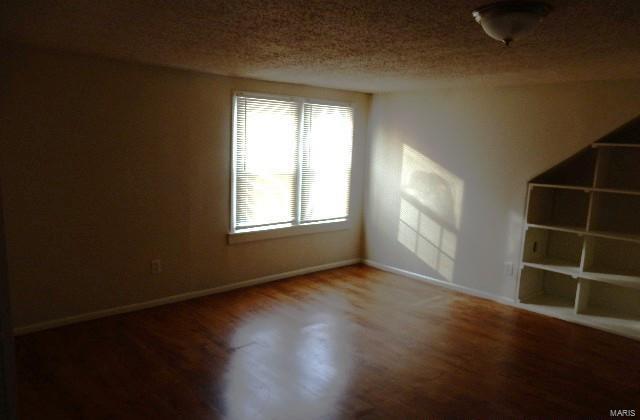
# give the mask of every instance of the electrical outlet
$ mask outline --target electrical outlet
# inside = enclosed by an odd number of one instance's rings
[[[155,259],[151,261],[151,270],[152,274],[158,274],[162,272],[162,261],[159,259]]]
[[[509,262],[506,262],[504,266],[504,271],[506,276],[508,277],[512,277],[514,274],[514,267],[513,263]]]

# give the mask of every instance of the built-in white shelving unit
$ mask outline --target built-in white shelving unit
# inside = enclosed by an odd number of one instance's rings
[[[518,296],[520,304],[527,309],[639,339],[640,335],[640,143],[601,141],[531,181],[528,190],[525,234],[523,239],[522,260],[518,285]]]

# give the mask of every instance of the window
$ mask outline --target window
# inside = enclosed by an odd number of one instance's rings
[[[297,98],[238,93],[234,97],[233,171],[232,202],[232,232],[235,233],[341,221],[347,220],[349,212],[349,194],[353,130],[353,109],[349,106]]]

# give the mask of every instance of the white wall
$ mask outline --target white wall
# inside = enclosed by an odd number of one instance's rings
[[[254,278],[360,257],[366,133],[369,95],[351,92],[217,76],[57,52],[15,48],[3,56],[1,70],[0,176],[5,197],[5,214],[14,325],[21,327],[210,288],[229,285]],[[352,227],[346,230],[228,245],[231,125],[231,103],[233,89],[353,102],[355,112]],[[163,259],[163,273],[151,275],[150,260]]]
[[[640,81],[619,81],[517,87],[462,89],[444,89],[420,92],[373,95],[369,122],[370,150],[370,176],[365,204],[365,257],[380,263],[447,281],[493,295],[511,298],[515,296],[515,277],[505,275],[505,262],[517,263],[519,258],[522,223],[527,181],[586,146],[611,130],[640,114]]]

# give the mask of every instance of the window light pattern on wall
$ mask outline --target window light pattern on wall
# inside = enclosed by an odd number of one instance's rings
[[[448,281],[452,281],[455,263],[464,189],[464,181],[408,145],[403,145],[401,181],[402,185],[399,215],[398,240],[421,260]]]
[[[232,219],[232,231],[260,230],[315,223],[346,220],[349,212],[349,193],[353,131],[353,112],[350,106],[324,103],[298,98],[286,98],[248,94],[236,94],[234,98],[234,133],[233,149],[234,155]]]

